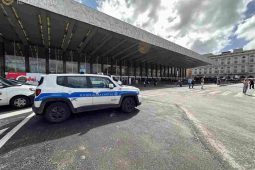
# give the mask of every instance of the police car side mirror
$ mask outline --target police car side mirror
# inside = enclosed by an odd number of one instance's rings
[[[120,80],[116,83],[118,83],[118,85],[122,86],[123,84]]]
[[[112,89],[114,88],[114,85],[113,84],[109,84],[109,88]]]

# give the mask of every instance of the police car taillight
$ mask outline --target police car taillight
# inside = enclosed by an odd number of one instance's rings
[[[41,89],[36,89],[35,94],[35,96],[39,96],[41,93]]]

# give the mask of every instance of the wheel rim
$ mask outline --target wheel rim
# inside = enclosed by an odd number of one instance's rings
[[[26,99],[22,98],[18,98],[16,99],[15,99],[13,103],[15,104],[13,105],[19,108],[24,107],[25,107],[27,103]]]
[[[53,108],[52,108],[50,113],[50,117],[54,120],[60,120],[64,118],[65,114],[65,109],[61,107],[57,107],[57,106]]]

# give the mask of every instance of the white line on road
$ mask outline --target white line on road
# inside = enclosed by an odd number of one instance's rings
[[[0,141],[0,150],[4,145],[17,131],[31,119],[35,114],[33,113],[31,114],[27,117],[14,128],[3,137]]]
[[[0,130],[0,135],[1,135],[9,128],[5,128],[5,129]]]
[[[233,97],[243,97],[243,93],[241,92],[240,92]]]
[[[221,93],[221,91],[214,91],[207,94],[210,95],[215,95],[219,93]]]
[[[231,91],[227,91],[221,94],[222,96],[226,96],[232,93]]]
[[[22,110],[9,113],[0,115],[0,120],[3,119],[15,116],[27,113],[32,112],[32,109],[30,108],[28,109]]]

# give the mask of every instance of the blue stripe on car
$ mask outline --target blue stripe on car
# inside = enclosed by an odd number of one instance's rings
[[[69,94],[67,93],[43,93],[39,95],[39,96],[35,98],[35,101],[41,101],[46,99],[59,98],[63,98],[65,99],[70,98],[74,98],[91,97],[99,97],[116,96],[120,96],[128,94],[129,95],[137,95],[140,93],[137,91],[112,91],[110,92],[106,91],[104,92],[97,93],[93,92],[77,92]]]

